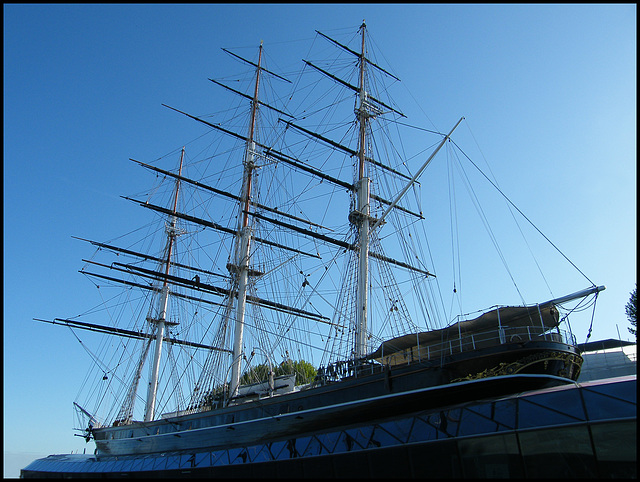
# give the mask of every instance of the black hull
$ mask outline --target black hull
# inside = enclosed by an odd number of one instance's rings
[[[492,380],[487,379],[456,383],[428,392],[443,399],[488,389],[496,391],[517,391],[528,386],[561,384],[550,388],[527,390],[508,396],[425,410],[403,416],[387,417],[377,422],[354,423],[310,437],[301,437],[277,444],[264,444],[209,452],[167,453],[142,456],[102,457],[87,455],[55,455],[35,461],[20,472],[23,478],[199,477],[304,478],[332,477],[369,478],[549,478],[633,478],[637,476],[636,453],[636,376],[592,382],[564,384],[555,377],[544,375],[510,375]]]
[[[575,380],[579,373],[581,359],[574,347],[559,343],[544,341],[521,344],[505,344],[470,353],[462,353],[448,357],[440,367],[433,362],[419,362],[360,376],[320,387],[211,411],[192,414],[148,423],[98,429],[93,432],[99,456],[110,456],[239,447],[255,443],[273,442],[298,437],[347,425],[403,415],[420,410],[431,409],[520,392]],[[546,378],[526,377],[506,382],[503,377],[516,374],[551,375]]]

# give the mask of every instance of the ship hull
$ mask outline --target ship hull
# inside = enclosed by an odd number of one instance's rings
[[[432,362],[419,362],[367,374],[319,387],[215,410],[176,417],[143,424],[138,423],[117,427],[94,429],[94,436],[98,454],[108,456],[238,447],[253,443],[285,440],[345,425],[401,415],[419,410],[433,409],[454,403],[464,403],[492,396],[500,396],[577,379],[582,359],[573,346],[546,341],[523,344],[504,344],[475,352],[452,355],[439,366]],[[518,383],[507,377],[514,374],[549,375],[549,378],[521,377]]]
[[[231,449],[107,457],[74,454],[54,455],[33,462],[20,473],[23,478],[196,477],[305,478],[333,477],[376,478],[544,478],[562,476],[566,478],[633,478],[637,476],[636,453],[636,376],[631,376],[580,383],[564,383],[551,375],[510,375],[494,379],[478,379],[425,391],[442,399],[459,398],[463,387],[470,394],[478,388],[502,391],[514,391],[512,395],[427,409],[401,416],[384,417],[380,420],[349,424],[279,443],[265,443]],[[536,385],[545,385],[561,384],[541,389],[530,389]]]

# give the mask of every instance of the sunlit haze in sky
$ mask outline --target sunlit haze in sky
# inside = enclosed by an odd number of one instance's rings
[[[92,452],[95,447],[72,435],[75,422],[72,405],[91,361],[69,329],[40,323],[32,318],[71,317],[94,305],[92,285],[77,272],[91,248],[71,236],[107,241],[119,233],[133,207],[119,196],[139,192],[147,177],[128,159],[151,160],[180,147],[203,130],[163,107],[163,103],[206,113],[217,90],[207,78],[223,75],[231,60],[220,48],[256,48],[262,40],[275,68],[280,54],[289,54],[286,64],[303,59],[316,32],[356,31],[364,19],[386,66],[402,79],[403,95],[420,106],[407,121],[446,133],[462,115],[467,121],[458,129],[471,135],[504,193],[593,283],[608,287],[599,297],[595,313],[571,322],[578,342],[585,342],[592,321],[590,341],[612,338],[632,341],[624,308],[636,283],[636,44],[636,5],[471,5],[389,4],[113,5],[4,5],[4,423],[5,477],[14,477],[33,459],[56,453]],[[590,283],[579,277],[567,278],[567,293],[588,287]],[[558,280],[571,266],[561,261],[548,278]],[[504,302],[488,298],[487,307]]]

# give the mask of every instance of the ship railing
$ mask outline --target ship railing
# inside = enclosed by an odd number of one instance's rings
[[[573,345],[577,344],[575,336],[570,332],[556,328],[552,330],[538,326],[526,326],[522,327],[504,327],[488,331],[472,333],[430,344],[417,344],[412,347],[387,355],[383,352],[381,358],[373,360],[361,360],[357,362],[351,360],[334,362],[319,370],[316,382],[324,383],[352,376],[359,377],[383,371],[385,366],[396,366],[419,362],[438,361],[445,357],[457,354],[505,344],[522,344],[533,341],[548,341]]]
[[[556,329],[550,330],[546,328],[531,326],[523,327],[505,327],[489,331],[466,334],[440,342],[414,346],[388,355],[382,354],[382,364],[391,366],[419,362],[438,360],[443,357],[504,344],[525,343],[532,341],[545,341],[558,342],[570,345],[576,345],[575,335],[567,331]]]

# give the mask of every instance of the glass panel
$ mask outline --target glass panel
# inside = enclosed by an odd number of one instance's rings
[[[519,478],[525,476],[515,434],[506,434],[458,440],[458,447],[462,463],[465,478]]]
[[[195,463],[196,467],[209,466],[210,464],[210,455],[209,451],[204,453],[200,453],[196,455]]]
[[[180,468],[190,468],[195,466],[195,454],[184,454],[180,456]]]
[[[340,439],[335,448],[336,453],[346,452],[350,452],[354,450],[358,450],[362,448],[361,446],[356,443],[354,438],[350,434],[345,431],[340,433]]]
[[[333,464],[330,459],[328,460],[324,457],[308,457],[301,466],[301,473],[295,474],[294,475],[298,480],[303,479],[335,479],[336,477]],[[271,479],[275,480],[276,476],[280,479],[284,478],[282,473],[277,468]],[[261,472],[258,476],[261,478],[265,475]]]
[[[365,448],[369,445],[369,441],[374,430],[374,426],[367,426],[354,429],[346,430],[345,433],[351,438],[352,446],[350,450]],[[349,444],[348,439],[345,443]]]
[[[492,420],[490,410],[485,409],[490,408],[490,404],[483,404],[481,405],[476,405],[462,409],[461,416],[462,418],[460,422],[459,436],[483,434],[491,433],[497,431],[497,426],[496,421]],[[480,413],[476,410],[478,409],[482,412],[489,412],[487,413]]]
[[[393,480],[412,477],[409,453],[405,445],[398,445],[386,449],[382,452],[374,450],[367,453],[367,457],[370,473],[369,478]]]
[[[419,444],[412,444],[406,446],[410,456],[413,477],[417,479],[428,478],[432,479],[437,478],[461,478],[462,476],[460,459],[457,454],[456,442],[453,440],[444,440],[437,442],[431,442]]]
[[[153,469],[155,464],[155,459],[152,457],[148,457],[143,460],[139,470],[144,471],[148,471]]]
[[[286,442],[286,448],[282,450],[281,454],[281,458],[296,458],[300,456],[300,453],[297,447],[296,439],[291,439]]]
[[[397,441],[406,442],[410,434],[413,423],[413,418],[407,418],[378,424],[380,427],[397,439],[398,440],[389,442],[394,445]]]
[[[45,471],[60,472],[64,470],[63,465],[63,463],[58,461],[47,462],[47,466],[41,469]],[[91,468],[89,468],[90,472]],[[97,465],[99,464],[94,464]]]
[[[592,425],[591,430],[601,478],[637,478],[637,431],[636,420],[630,421],[606,423]]]
[[[340,438],[340,432],[333,432],[331,433],[321,434],[316,436],[317,438],[324,447],[324,451],[332,454],[335,449],[336,445]]]
[[[498,423],[499,431],[506,430],[512,430],[516,428],[517,412],[518,401],[515,399],[508,399],[506,400],[500,400],[493,403],[493,414],[492,418]]]
[[[230,463],[233,464],[239,464],[246,463],[248,458],[248,454],[244,448],[234,448],[228,450]]]
[[[295,447],[297,451],[298,455],[296,456],[302,456],[305,452],[311,441],[312,437],[301,437],[295,440]]]
[[[441,431],[451,436],[457,436],[458,432],[459,424],[462,417],[462,409],[454,409],[443,412],[440,413],[440,425],[439,427]]]
[[[318,455],[324,452],[325,453],[327,452],[319,441],[316,437],[312,437],[312,438],[304,452],[302,456],[309,456]]]
[[[560,390],[535,395],[530,397],[524,397],[519,400],[518,415],[518,427],[519,429],[578,422],[586,420],[586,416],[584,412],[582,401],[578,390]]]
[[[113,468],[114,471],[121,472],[126,472],[130,471],[134,462],[134,459],[128,459],[126,460],[120,460],[118,464],[116,464]]]
[[[595,458],[592,450],[590,436],[587,427],[583,426],[536,430],[518,433],[521,449],[525,464],[526,477],[530,478],[535,477],[597,477]]]
[[[246,449],[248,456],[248,460],[251,462],[270,460],[270,458],[265,458],[262,452],[269,453],[265,445],[254,445]]]
[[[415,417],[414,424],[411,433],[409,437],[408,442],[418,442],[431,440],[435,440],[437,437],[437,429],[429,422],[429,418]]]
[[[561,420],[572,421],[585,421],[586,417],[581,399],[579,390],[574,388],[566,388],[564,389],[552,389],[549,391],[522,398],[522,400],[526,400],[539,405],[544,406],[559,412],[557,416],[559,418],[565,416]]]
[[[288,442],[282,441],[278,441],[280,442],[276,442],[268,444],[267,445],[272,455],[274,460],[289,459],[289,452],[286,448]]]
[[[635,390],[636,386],[635,379],[631,382],[626,382],[610,383],[598,385],[592,385],[583,387],[582,392],[584,399],[589,420],[593,420],[628,417],[635,417],[637,412],[636,394]]]
[[[582,388],[585,391],[590,391],[603,393],[632,403],[635,405],[637,400],[636,386],[637,384],[635,378],[628,380],[590,384]]]
[[[129,470],[134,471],[139,471],[144,461],[143,459],[136,458],[132,458],[130,463]]]
[[[166,459],[166,464],[165,468],[168,470],[177,469],[179,468],[180,461],[180,457],[178,456],[173,455],[171,456],[167,456]]]
[[[461,415],[461,409],[455,409],[457,410],[443,411],[428,416],[428,421],[430,425],[437,429],[435,435],[435,439],[446,438],[456,435],[458,425]]]
[[[386,447],[396,445],[400,443],[400,441],[381,426],[377,426],[373,432],[365,448]],[[393,425],[389,424],[384,424],[384,425],[393,429]]]
[[[214,451],[211,455],[212,461],[212,466],[216,466],[227,465],[229,464],[229,459],[228,452],[225,450],[220,450],[215,452]]]
[[[370,469],[366,452],[356,452],[343,456],[332,458],[335,474],[340,478],[369,478],[375,474],[370,474]]]
[[[110,472],[113,468],[114,463],[115,465],[115,460],[102,460],[96,464],[91,464],[95,466],[95,470],[93,467],[89,467],[88,472]]]
[[[84,462],[70,462],[72,463],[67,463],[65,469],[66,472],[79,472],[83,466],[87,466],[85,465],[86,463]]]

